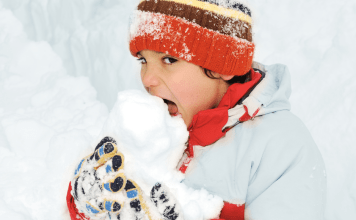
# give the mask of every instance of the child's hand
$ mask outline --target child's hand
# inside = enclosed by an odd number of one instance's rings
[[[114,214],[118,215],[122,208],[122,201],[117,201],[110,198],[110,194],[106,193],[108,198],[104,198],[104,190],[114,193],[120,192],[125,187],[126,183],[125,175],[122,171],[124,159],[123,155],[117,152],[116,142],[111,138],[104,138],[97,146],[93,154],[90,155],[81,160],[74,173],[74,178],[72,182],[72,194],[78,209],[81,212],[92,219],[99,219],[110,213],[110,215]]]
[[[159,215],[161,219],[182,219],[182,216],[179,216],[179,212],[173,197],[168,195],[169,191],[160,184],[156,184],[151,191],[151,201],[145,201],[140,188],[134,181],[126,179],[124,172],[124,156],[117,151],[116,142],[113,138],[105,137],[98,145],[93,153],[81,160],[75,171],[74,178],[72,182],[72,194],[76,205],[79,211],[83,213],[92,220],[109,218],[110,219],[120,219],[121,210],[123,209],[124,203],[130,206],[129,208],[131,211],[127,214],[132,215],[127,219],[143,219],[146,215],[149,219],[153,219],[152,214],[155,216]],[[152,203],[156,206],[156,210],[152,210]]]

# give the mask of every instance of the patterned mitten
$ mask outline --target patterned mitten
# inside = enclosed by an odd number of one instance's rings
[[[145,198],[139,186],[132,180],[127,179],[124,172],[124,157],[121,153],[117,151],[116,141],[110,137],[104,137],[97,146],[94,153],[81,160],[74,173],[74,177],[72,183],[72,195],[78,210],[91,220],[114,219],[145,219],[145,215],[149,219],[162,219],[177,220],[183,218],[179,214],[177,206],[172,195],[170,195],[168,189],[163,187],[161,184],[156,184],[151,191],[151,199]],[[129,210],[124,217],[121,212],[125,204],[129,204]]]

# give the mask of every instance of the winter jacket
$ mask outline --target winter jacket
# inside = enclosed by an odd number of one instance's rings
[[[324,211],[326,186],[325,171],[323,160],[309,132],[300,120],[290,112],[290,105],[288,99],[290,95],[290,76],[285,66],[281,65],[266,66],[266,71],[257,71],[251,70],[251,77],[248,83],[231,85],[217,108],[203,111],[194,116],[192,124],[188,129],[190,133],[187,151],[178,168],[186,174],[185,184],[196,189],[204,188],[212,194],[219,196],[226,201],[219,219],[232,220],[241,220],[245,219],[258,220],[300,219],[307,220],[322,220]],[[69,186],[67,201],[72,220],[80,219],[71,195]]]
[[[323,220],[326,195],[326,182],[324,162],[319,151],[305,125],[294,115],[290,111],[290,104],[288,100],[291,92],[290,76],[285,66],[281,65],[266,66],[266,72],[263,78],[248,96],[239,101],[237,105],[228,110],[228,120],[222,129],[226,127],[231,128],[223,137],[208,146],[202,147],[196,146],[191,148],[189,154],[195,154],[191,159],[186,171],[185,184],[196,189],[204,188],[212,194],[220,196],[225,201],[230,203],[229,207],[224,207],[221,218],[229,219],[274,220]],[[244,122],[242,108],[246,110],[253,119]],[[229,89],[225,97],[231,95]],[[231,204],[236,204],[235,209]],[[223,101],[228,103],[228,99]],[[204,136],[202,131],[200,136]]]

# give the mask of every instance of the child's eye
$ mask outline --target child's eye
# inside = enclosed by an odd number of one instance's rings
[[[163,61],[167,64],[172,64],[178,61],[179,60],[170,57],[167,57],[163,58]]]
[[[148,62],[144,59],[146,58],[141,57],[143,58],[136,59],[142,64],[146,64]]]

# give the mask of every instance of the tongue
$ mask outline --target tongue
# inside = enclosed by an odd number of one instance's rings
[[[171,116],[172,115],[176,115],[178,112],[178,108],[175,103],[171,102],[172,101],[167,101],[168,109],[168,110]]]

